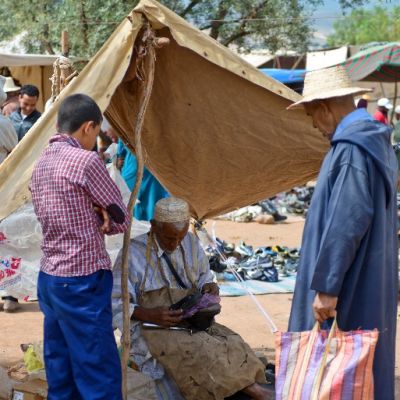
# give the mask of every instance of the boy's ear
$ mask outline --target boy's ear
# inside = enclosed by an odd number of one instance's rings
[[[81,126],[80,130],[85,134],[87,134],[92,126],[93,126],[93,121],[87,121],[85,122],[81,125]]]

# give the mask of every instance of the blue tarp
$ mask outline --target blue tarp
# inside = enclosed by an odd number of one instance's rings
[[[296,69],[292,70],[286,69],[278,69],[260,68],[260,71],[276,80],[286,84],[300,83],[304,81],[304,77],[307,70],[301,69]]]

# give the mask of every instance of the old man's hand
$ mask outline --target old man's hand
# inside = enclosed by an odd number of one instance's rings
[[[182,316],[183,312],[182,310],[171,310],[164,308],[160,307],[150,310],[152,311],[152,315],[153,323],[163,326],[168,327],[175,326],[179,324],[182,320]]]
[[[219,288],[217,284],[213,282],[204,284],[202,289],[202,293],[208,293],[214,295],[219,295]]]
[[[147,308],[141,307],[136,307],[132,316],[133,319],[158,325],[166,327],[177,326],[182,320],[183,310],[170,310],[164,307]]]
[[[331,318],[336,318],[336,309],[338,298],[327,294],[321,293],[317,293],[313,305],[313,312],[316,320],[320,323],[322,323],[327,320]]]

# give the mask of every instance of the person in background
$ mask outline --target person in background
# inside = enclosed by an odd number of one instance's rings
[[[18,140],[20,141],[34,124],[40,118],[41,114],[36,108],[39,97],[39,91],[37,87],[32,85],[24,85],[21,89],[19,96],[19,108],[10,115],[10,119],[18,136]]]
[[[163,187],[145,166],[141,187],[139,191],[138,200],[141,202],[135,206],[134,213],[134,217],[139,220],[150,221],[153,217],[155,206],[158,200],[169,196],[167,191]],[[131,192],[135,186],[137,169],[137,161],[136,157],[121,140],[119,140],[117,154],[117,166],[121,170],[121,174]]]
[[[18,143],[17,135],[10,120],[1,114],[0,115],[0,164],[4,161]],[[5,296],[1,298],[4,300],[3,309],[6,312],[12,312],[16,311],[19,307],[18,300],[11,296]],[[3,90],[3,86],[6,82],[6,78],[0,75],[0,107],[6,101],[7,95]]]
[[[373,118],[378,121],[386,125],[389,125],[388,112],[390,110],[394,107],[393,106],[387,98],[380,98],[377,103],[377,109],[373,115]]]
[[[113,129],[106,119],[103,119],[103,121],[101,129],[103,133],[102,140],[101,144],[105,146],[99,146],[99,154],[106,164],[114,161],[117,157],[118,143],[118,137],[115,133]]]
[[[289,107],[302,106],[312,125],[320,131],[330,144],[330,149],[323,162],[305,224],[299,265],[289,324],[289,332],[311,331],[317,320],[320,324],[329,324],[329,320],[336,317],[339,328],[344,332],[356,330],[379,330],[379,340],[376,347],[373,369],[376,400],[395,400],[395,358],[398,288],[397,188],[398,164],[390,142],[391,128],[374,120],[365,109],[355,109],[353,96],[367,90],[353,86],[345,68],[336,66],[322,70],[312,71],[306,74],[302,100]]]
[[[19,103],[19,92],[21,87],[17,85],[12,77],[6,77],[6,79],[4,87],[4,91],[7,95],[7,99],[4,103],[2,107],[2,114],[8,118],[12,113],[18,109]]]

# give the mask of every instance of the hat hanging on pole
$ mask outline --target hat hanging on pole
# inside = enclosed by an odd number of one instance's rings
[[[299,101],[291,105],[286,109],[291,109],[316,100],[320,100],[351,95],[358,95],[372,91],[372,89],[357,87],[353,86],[352,81],[351,81],[345,68],[341,66],[335,66],[333,67],[307,72],[305,76],[303,95],[303,98]]]

